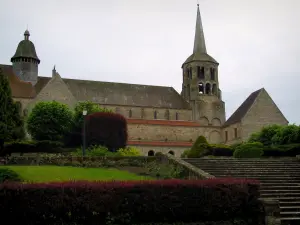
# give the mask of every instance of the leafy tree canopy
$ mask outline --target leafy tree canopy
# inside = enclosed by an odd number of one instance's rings
[[[35,105],[28,117],[27,122],[27,128],[33,139],[38,141],[45,140],[58,141],[62,141],[65,134],[69,132],[72,127],[74,119],[73,112],[69,109],[67,105],[54,101],[50,102],[40,102]]]

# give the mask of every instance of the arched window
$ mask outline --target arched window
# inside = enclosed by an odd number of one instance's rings
[[[209,83],[207,83],[205,89],[205,94],[211,94],[211,84]]]
[[[154,111],[154,119],[157,119],[157,111]]]
[[[199,94],[204,94],[204,87],[203,83],[199,83],[198,87],[199,89]]]
[[[198,79],[205,79],[204,67],[197,66],[197,75]]]
[[[172,155],[175,155],[173,151],[169,151],[168,153]]]
[[[129,113],[129,118],[132,118],[132,110],[130,108]]]
[[[175,117],[176,120],[179,120],[179,114],[180,113],[176,112]]]
[[[149,151],[148,152],[148,156],[154,156],[155,154],[156,153],[152,150],[151,150]]]
[[[167,109],[165,113],[165,119],[168,120],[170,119],[170,113],[168,109]]]
[[[215,79],[215,69],[214,68],[210,68],[210,77],[213,82]]]

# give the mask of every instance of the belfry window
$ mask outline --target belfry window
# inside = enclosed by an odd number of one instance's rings
[[[210,83],[206,83],[205,90],[205,94],[211,94],[211,84]]]
[[[199,83],[198,87],[199,89],[199,94],[204,94],[204,87],[203,83]]]
[[[190,67],[189,70],[189,79],[192,79],[192,67]]]
[[[197,75],[198,79],[205,79],[204,68],[204,67],[197,66]]]
[[[214,68],[210,68],[210,74],[211,80],[213,80],[214,82],[215,78],[215,69]]]

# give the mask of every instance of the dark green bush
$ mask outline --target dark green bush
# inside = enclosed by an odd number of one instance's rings
[[[239,146],[235,149],[233,156],[236,158],[259,158],[263,155],[264,151],[264,147],[262,143],[258,142],[255,142],[251,143],[246,143]]]
[[[230,146],[218,144],[213,144],[215,145],[210,145],[212,150],[212,155],[215,156],[229,156],[227,157],[233,156],[233,153],[234,151]]]
[[[300,155],[300,144],[289,144],[287,145],[267,146],[264,147],[264,152],[263,156],[268,157],[295,157],[296,155]]]
[[[3,152],[1,152],[1,155],[8,155],[14,153],[56,153],[69,152],[73,150],[71,149],[67,149],[63,148],[63,144],[59,142],[53,141],[13,141],[15,142],[11,142],[5,143]]]
[[[197,158],[209,155],[211,155],[211,148],[206,139],[204,136],[199,136],[195,142],[190,150],[186,153],[188,158]]]
[[[0,183],[2,183],[6,181],[9,181],[18,182],[22,180],[20,176],[14,171],[8,168],[0,168]]]

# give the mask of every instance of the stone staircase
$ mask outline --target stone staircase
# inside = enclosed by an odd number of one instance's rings
[[[258,179],[261,183],[261,198],[274,199],[279,200],[280,206],[280,212],[282,224],[291,225],[298,224],[300,225],[300,161],[298,161],[294,158],[282,159],[234,159],[230,158],[226,159],[204,159],[183,159],[187,162],[216,177],[224,177],[245,178]]]

